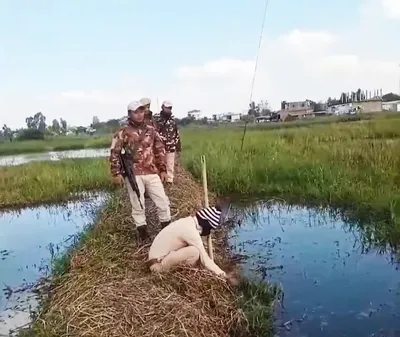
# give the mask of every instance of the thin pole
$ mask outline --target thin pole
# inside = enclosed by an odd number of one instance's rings
[[[204,203],[205,207],[209,207],[208,191],[207,180],[206,160],[204,155],[201,156],[202,170],[203,189],[204,191]],[[214,260],[211,233],[210,233],[207,238],[208,252],[211,259],[212,260]]]
[[[266,0],[262,23],[260,36],[259,41],[258,50],[256,56],[255,66],[254,71],[251,88],[249,102],[249,108],[252,102],[253,92],[256,76],[258,65],[259,58],[261,47],[265,24],[269,0]],[[247,128],[248,121],[246,119],[244,129],[241,142],[241,150],[243,150],[243,146],[246,132]]]

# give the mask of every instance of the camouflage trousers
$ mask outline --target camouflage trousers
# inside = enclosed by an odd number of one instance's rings
[[[136,227],[138,227],[146,225],[145,202],[144,193],[146,193],[157,207],[157,211],[160,222],[167,222],[171,220],[170,207],[169,199],[166,194],[160,178],[157,174],[150,174],[148,175],[137,175],[136,178],[137,183],[140,193],[140,200],[143,206],[143,210],[141,207],[137,195],[133,190],[127,178],[125,178],[125,184],[127,188],[132,208],[132,216]]]

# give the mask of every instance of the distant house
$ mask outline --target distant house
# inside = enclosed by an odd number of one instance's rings
[[[237,122],[241,120],[242,115],[241,113],[237,113],[229,112],[230,113],[214,114],[213,113],[213,117],[212,117],[214,121],[227,122]]]
[[[313,101],[306,99],[308,100],[303,101],[289,102],[283,101],[281,104],[281,109],[278,113],[278,116],[281,121],[285,121],[288,117],[301,118],[313,115],[315,103]]]
[[[383,109],[383,104],[382,99],[381,97],[375,96],[375,97],[365,100],[357,102],[354,102],[353,105],[355,109],[365,113],[377,112],[381,112]]]
[[[340,115],[347,114],[351,114],[356,109],[352,106],[355,104],[351,103],[344,103],[342,104],[337,104],[329,106],[328,109],[327,108],[329,114]]]
[[[394,101],[382,102],[382,110],[392,112],[400,112],[400,100],[396,100]]]

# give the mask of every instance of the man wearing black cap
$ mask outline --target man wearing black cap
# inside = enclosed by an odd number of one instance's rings
[[[148,258],[148,264],[151,271],[161,272],[165,272],[178,265],[193,265],[200,261],[203,266],[215,274],[228,280],[232,281],[232,277],[223,271],[208,255],[204,247],[201,236],[206,236],[210,234],[210,231],[219,227],[221,219],[221,210],[218,205],[217,207],[212,207],[204,208],[196,212],[195,216],[191,216],[177,220],[165,227],[155,238],[150,248]]]

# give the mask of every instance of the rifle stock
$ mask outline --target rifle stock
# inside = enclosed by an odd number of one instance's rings
[[[123,170],[123,177],[127,177],[128,180],[132,188],[132,189],[136,194],[140,205],[143,210],[143,205],[141,201],[140,195],[140,191],[138,186],[137,183],[133,168],[133,160],[132,156],[128,156],[126,152],[124,153],[126,154],[120,154],[120,159]]]

